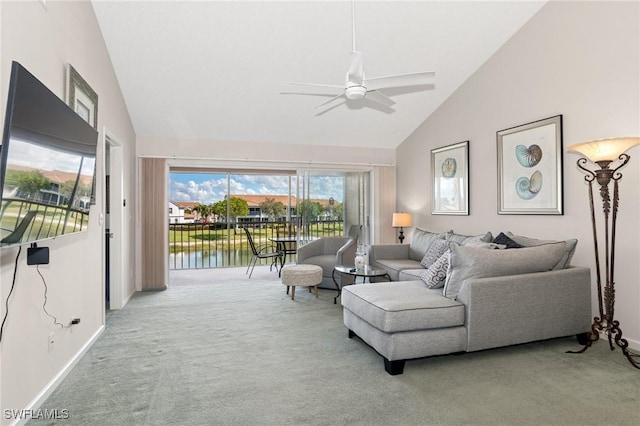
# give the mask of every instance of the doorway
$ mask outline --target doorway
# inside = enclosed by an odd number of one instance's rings
[[[107,310],[120,309],[124,306],[124,282],[123,239],[124,235],[123,228],[123,223],[125,202],[123,192],[123,158],[122,145],[105,130],[104,149],[104,227],[105,231],[104,246],[104,270],[105,306]]]

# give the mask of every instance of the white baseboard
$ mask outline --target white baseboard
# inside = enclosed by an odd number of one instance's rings
[[[37,411],[40,407],[60,384],[95,342],[105,329],[103,324],[78,352],[69,361],[58,373],[39,393],[25,408],[25,411]],[[9,426],[18,426],[26,424],[29,419],[25,418],[23,419],[17,419]]]
[[[626,337],[622,336],[628,341],[629,345],[629,349],[634,350],[632,351],[640,352],[640,341],[632,339],[626,339]]]
[[[623,339],[627,340],[628,344],[628,349],[636,352],[640,352],[640,341],[634,339],[630,339],[623,335]],[[599,335],[601,340],[607,340],[607,334],[600,330]],[[619,349],[617,345],[615,347]]]

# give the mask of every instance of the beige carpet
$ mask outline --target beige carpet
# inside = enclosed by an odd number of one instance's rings
[[[171,287],[164,292],[138,293],[123,310],[109,313],[105,333],[41,408],[70,410],[69,420],[33,421],[28,424],[93,425],[544,425],[640,425],[640,371],[632,368],[617,350],[611,353],[602,341],[582,355],[565,354],[566,350],[579,347],[573,337],[455,356],[441,356],[407,362],[403,376],[390,376],[384,371],[382,358],[357,338],[348,340],[339,305],[333,305],[334,291],[321,290],[319,299],[299,288],[293,302],[269,267],[257,267],[251,280],[246,279],[245,268],[171,272]]]

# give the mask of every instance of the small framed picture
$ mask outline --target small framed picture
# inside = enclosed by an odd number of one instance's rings
[[[498,214],[540,214],[563,215],[562,138],[562,114],[497,132],[498,178]]]
[[[67,104],[81,117],[97,130],[98,102],[98,96],[96,93],[75,69],[71,64],[67,64],[67,79],[66,83],[67,91]]]
[[[432,188],[432,214],[461,215],[469,215],[469,185],[468,181],[469,173],[469,141],[466,141],[431,150]]]

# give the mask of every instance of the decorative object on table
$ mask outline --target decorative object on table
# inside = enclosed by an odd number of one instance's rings
[[[355,261],[354,259],[356,269],[359,271],[363,271],[366,264],[366,256],[365,258],[366,249],[363,245],[358,245],[356,252]]]
[[[469,165],[469,141],[464,141],[459,143],[431,150],[432,190],[431,198],[432,214],[469,215],[469,193],[468,189]]]
[[[95,92],[84,79],[75,69],[71,64],[67,64],[66,99],[67,103],[75,112],[96,129],[97,129],[98,103],[98,96]]]
[[[497,132],[498,176],[498,214],[548,214],[563,215],[562,146],[562,114]]]
[[[412,215],[409,213],[400,212],[393,214],[392,223],[392,227],[396,228],[400,227],[398,239],[402,245],[404,238],[404,227],[408,227],[412,226]]]
[[[622,138],[602,139],[577,144],[569,146],[567,151],[581,154],[585,156],[577,160],[577,166],[586,173],[585,180],[588,184],[589,197],[595,254],[599,316],[595,317],[585,345],[581,350],[571,353],[583,353],[595,342],[599,339],[600,332],[606,333],[609,343],[610,349],[614,350],[613,341],[620,347],[624,355],[633,366],[640,369],[640,363],[633,358],[639,356],[628,351],[628,341],[622,337],[622,333],[619,322],[614,319],[615,293],[614,269],[615,253],[616,224],[619,202],[619,182],[622,178],[622,174],[618,171],[629,162],[630,156],[624,152],[632,147],[640,144],[640,137],[620,137]],[[593,195],[593,184],[595,180],[599,186],[599,191],[602,201],[604,220],[604,254],[605,260],[604,279],[602,276]],[[587,168],[588,159],[598,166],[593,170]],[[609,185],[613,181],[613,195],[609,189]]]

